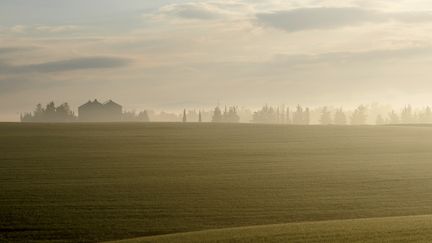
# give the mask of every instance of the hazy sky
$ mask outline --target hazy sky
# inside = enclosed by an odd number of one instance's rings
[[[201,108],[214,106],[218,103],[254,106],[265,104],[343,105],[347,106],[373,101],[398,105],[409,103],[416,105],[432,104],[432,2],[428,0],[283,0],[256,1],[234,0],[191,1],[155,0],[0,0],[0,120],[16,120],[19,112],[30,111],[36,103],[53,100],[57,102],[67,101],[74,107],[92,98],[106,99],[112,98],[130,109],[156,108],[161,109]]]

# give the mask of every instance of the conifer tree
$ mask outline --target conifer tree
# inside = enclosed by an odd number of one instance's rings
[[[223,118],[221,110],[219,107],[216,107],[213,114],[212,121],[213,122],[218,123],[223,122]]]
[[[324,125],[328,125],[332,124],[331,112],[329,111],[327,107],[324,107],[322,110],[321,114],[320,123],[320,124]]]
[[[335,113],[334,118],[334,123],[337,125],[346,125],[347,123],[347,121],[345,113],[344,113],[342,108],[338,109]]]
[[[351,125],[365,125],[366,123],[367,118],[367,114],[366,113],[367,109],[365,106],[361,105],[354,111],[354,112],[351,118]]]
[[[186,109],[184,109],[183,116],[183,120],[182,118],[183,123],[186,123],[187,122],[187,118]]]

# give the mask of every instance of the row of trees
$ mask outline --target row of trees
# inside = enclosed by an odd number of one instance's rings
[[[144,111],[136,113],[135,111],[127,111],[122,113],[122,121],[129,122],[150,122],[150,118],[147,111]]]
[[[411,106],[405,106],[400,113],[395,112],[394,110],[390,112],[387,116],[388,117],[383,117],[382,115],[378,115],[376,119],[376,124],[380,125],[385,124],[404,124],[427,123],[432,123],[432,109],[429,107],[416,111],[415,112]]]
[[[252,120],[253,123],[281,124],[287,124],[306,125],[310,124],[310,108],[303,108],[302,106],[298,105],[295,111],[291,115],[290,109],[283,107],[272,107],[267,105],[259,110],[253,113]]]
[[[230,107],[225,107],[224,111],[221,110],[220,107],[216,107],[213,112],[211,120],[211,122],[218,123],[239,123],[240,121],[240,117],[238,114],[237,109],[234,105]],[[192,120],[188,120],[188,114],[194,114],[190,112],[188,113],[185,108],[184,112],[183,110],[182,122],[187,122]],[[198,118],[197,120],[193,120],[191,121],[203,122],[203,116],[201,111],[199,111],[198,114]]]
[[[319,121],[320,124],[325,125],[332,125],[330,124],[339,125],[348,125],[348,121],[351,125],[365,125],[367,121],[367,108],[362,105],[357,108],[354,111],[351,116],[349,122],[347,116],[343,110],[342,108],[338,109],[332,113],[327,107],[322,108],[321,115]]]
[[[378,114],[375,122],[377,125],[392,124],[404,124],[427,123],[432,123],[432,109],[429,107],[419,110],[415,112],[411,106],[406,106],[398,113],[393,110],[385,116],[386,115]],[[333,115],[327,107],[323,107],[321,113],[319,123],[323,125],[328,125],[333,124],[340,125],[344,125],[348,124],[348,119],[344,112],[340,109],[336,110]],[[350,117],[349,123],[352,125],[366,125],[368,116],[366,106],[362,105],[355,109]]]
[[[337,109],[326,107],[310,110],[299,105],[292,111],[284,106],[280,106],[274,107],[266,105],[254,112],[250,110],[240,109],[235,106],[226,107],[222,110],[220,107],[216,107],[213,111],[195,110],[184,111],[182,117],[179,114],[162,112],[157,114],[153,111],[148,112],[146,111],[139,112],[127,111],[122,113],[122,121],[135,122],[149,122],[155,118],[155,120],[170,121],[197,122],[211,121],[217,123],[239,123],[241,118],[243,122],[275,124],[285,124],[306,125],[318,123],[324,125],[361,125],[374,123],[374,118],[377,125],[388,124],[432,123],[432,109],[429,107],[414,110],[411,106],[406,106],[399,112],[390,109],[377,111],[376,107],[361,105],[354,110],[345,112],[342,108]],[[21,122],[74,122],[79,120],[68,104],[67,102],[57,106],[53,101],[44,106],[38,103],[33,112],[21,114]]]
[[[33,112],[24,113],[20,117],[21,122],[75,122],[80,120],[71,109],[68,103],[64,103],[58,106],[56,106],[54,102],[49,102],[44,108],[40,103],[36,106]],[[131,122],[150,122],[150,118],[147,111],[137,113],[133,111],[127,111],[122,113],[122,121]]]
[[[69,107],[68,103],[66,103],[56,106],[54,102],[50,102],[44,107],[40,104],[37,105],[33,113],[26,113],[20,116],[22,122],[72,122],[78,120],[74,113]]]

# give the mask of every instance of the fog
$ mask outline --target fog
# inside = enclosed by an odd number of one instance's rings
[[[249,1],[241,0],[219,1],[139,1],[135,0],[83,1],[15,1],[8,0],[0,2],[0,121],[18,121],[22,113],[33,111],[35,104],[53,101],[59,104],[66,102],[74,109],[90,99],[116,100],[128,111],[148,111],[173,113],[180,117],[184,109],[212,112],[216,106],[226,104],[251,110],[251,114],[266,105],[296,107],[298,103],[313,110],[320,110],[324,107],[342,108],[352,111],[361,105],[369,106],[376,104],[391,108],[381,112],[385,117],[392,109],[400,113],[408,104],[419,111],[432,104],[432,86],[429,73],[431,57],[432,3],[425,1],[285,1]],[[375,111],[369,118],[377,116]]]

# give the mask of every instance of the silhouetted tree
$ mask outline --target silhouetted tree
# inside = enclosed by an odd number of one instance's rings
[[[346,125],[347,123],[347,119],[345,113],[344,113],[342,108],[341,108],[337,110],[336,111],[334,117],[334,123],[337,125]]]
[[[305,125],[309,125],[310,123],[310,109],[308,108],[306,108],[304,113],[303,120],[303,124]]]
[[[310,109],[308,108],[304,109],[299,105],[298,105],[296,110],[293,114],[292,121],[293,124],[298,125],[309,125],[310,123]]]
[[[298,125],[299,125],[303,124],[304,118],[303,119],[304,114],[303,109],[299,104],[297,107],[297,109],[293,114],[293,124]]]
[[[276,109],[273,108],[273,107],[266,105],[260,110],[256,111],[253,115],[252,122],[256,123],[273,124],[278,123],[278,115]]]
[[[406,124],[413,123],[415,122],[411,106],[409,105],[405,107],[404,107],[401,113],[400,118],[400,122]]]
[[[213,114],[212,121],[213,122],[218,123],[223,122],[223,118],[221,110],[219,107],[216,107]]]
[[[365,106],[362,105],[355,109],[353,115],[352,113],[351,121],[351,125],[364,125],[366,124],[367,116],[367,110]]]
[[[328,125],[332,124],[331,112],[326,108],[328,107],[324,107],[322,110],[321,114],[320,123],[320,124],[324,125]]]
[[[57,107],[56,107],[54,102],[51,102],[46,105],[46,108],[42,108],[42,105],[40,104],[37,105],[33,113],[26,113],[23,115],[21,115],[21,121],[24,122],[72,122],[76,120],[76,116],[71,110],[67,102]]]
[[[150,122],[150,118],[147,111],[146,110],[141,112],[138,115],[138,120],[142,122]]]
[[[48,122],[52,122],[55,121],[56,114],[56,110],[55,103],[53,102],[51,102],[46,105],[44,116],[44,120]]]
[[[291,117],[289,116],[291,116],[290,112],[290,108],[287,108],[286,111],[286,122],[287,124],[291,124]]]
[[[75,120],[75,117],[73,112],[70,108],[68,104],[69,103],[64,103],[55,109],[56,117],[55,121],[56,120],[58,122],[71,122]]]
[[[387,123],[392,124],[399,124],[400,122],[399,116],[396,114],[394,110],[387,116],[389,116],[388,121]]]
[[[33,119],[34,122],[40,122],[44,119],[43,118],[45,112],[44,109],[40,103],[36,106],[33,117]]]
[[[182,122],[185,123],[187,122],[187,118],[186,109],[184,109],[183,114]]]
[[[223,122],[230,123],[238,123],[240,121],[240,117],[238,116],[236,108],[233,106],[234,107],[229,107],[229,109],[225,108],[225,111],[223,115]]]
[[[431,123],[432,121],[432,111],[430,107],[429,106],[425,108],[423,112],[419,115],[419,122],[424,123]]]

